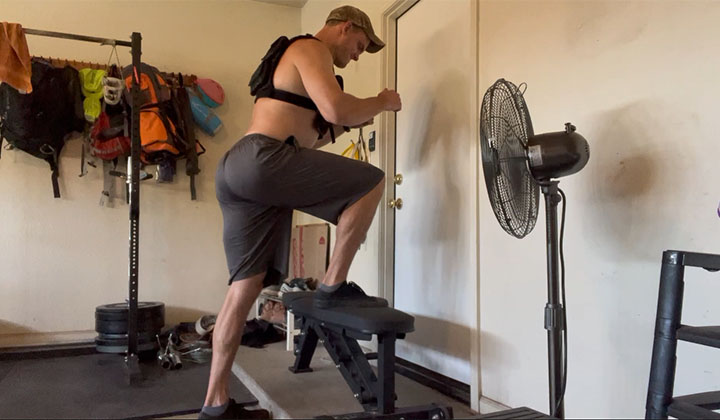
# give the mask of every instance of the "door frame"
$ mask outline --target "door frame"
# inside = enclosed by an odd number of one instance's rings
[[[383,200],[380,204],[378,254],[378,292],[394,306],[394,249],[395,211],[388,208],[388,201],[395,198],[395,186],[394,179],[395,173],[396,117],[395,113],[382,113],[379,123],[379,138],[384,140],[378,142],[380,158],[380,167],[386,172]],[[473,290],[468,291],[475,299],[472,333],[470,355],[471,368],[470,401],[471,409],[479,412],[481,398],[480,349],[480,250],[479,213],[481,162],[479,142],[474,141],[472,148],[475,158],[474,170],[475,174],[470,186],[476,195],[474,212],[477,220],[475,232],[476,254],[474,265],[476,276]],[[390,89],[397,89],[397,20],[421,0],[396,0],[383,12],[381,34],[386,43],[382,59],[382,87]],[[472,126],[470,131],[475,139],[479,139],[479,17],[478,0],[465,0],[470,2],[471,13],[471,23],[470,30],[472,35],[470,55],[474,58],[470,71],[474,76],[471,81],[471,94],[470,107]]]
[[[381,113],[379,135],[385,141],[377,142],[380,154],[380,166],[386,173],[383,200],[380,205],[379,218],[379,239],[378,290],[389,303],[394,306],[394,247],[395,211],[388,208],[388,202],[395,197],[395,186],[394,181],[395,167],[396,113]],[[383,64],[382,87],[397,90],[397,19],[421,0],[396,0],[383,14],[381,32],[387,46],[383,49]]]

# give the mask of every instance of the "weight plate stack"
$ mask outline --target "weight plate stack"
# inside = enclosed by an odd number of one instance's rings
[[[95,313],[95,330],[99,333],[95,340],[97,352],[105,353],[127,353],[128,311],[128,303],[115,303],[98,306]],[[160,333],[164,325],[164,304],[160,302],[138,302],[137,322],[138,352],[151,351],[157,349],[156,335]]]
[[[126,354],[128,349],[127,342],[127,335],[122,335],[122,338],[118,338],[110,339],[101,334],[95,338],[96,350],[101,353]],[[156,340],[149,338],[144,338],[138,337],[138,345],[137,352],[155,351],[158,347]]]

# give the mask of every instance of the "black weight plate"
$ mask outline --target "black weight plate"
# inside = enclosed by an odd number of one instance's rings
[[[100,333],[99,332],[98,337],[105,339],[117,339],[126,338],[128,334],[105,333]],[[144,336],[154,338],[156,334],[160,334],[161,330],[156,330],[158,331],[147,331],[138,333],[138,337]]]
[[[95,331],[104,334],[127,334],[128,326],[128,322],[124,320],[110,321],[96,320],[95,325],[96,323]],[[160,330],[164,325],[164,320],[160,319],[138,319],[137,322],[138,333]]]
[[[96,345],[111,346],[127,346],[127,338],[119,339],[103,339],[99,337],[96,337],[95,340]],[[138,344],[142,344],[151,343],[158,344],[150,338],[145,339],[139,338],[138,340]]]
[[[111,315],[105,314],[96,314],[95,319],[103,321],[127,321],[128,319],[127,313],[126,315],[113,314]],[[150,320],[148,319],[164,320],[164,314],[148,313],[140,313],[137,317],[138,320],[143,319]]]
[[[127,345],[115,346],[96,345],[96,351],[101,353],[122,354],[127,354]],[[144,344],[138,344],[137,352],[146,352],[155,350],[155,343],[146,343]]]
[[[127,334],[113,334],[99,333],[97,338],[103,340],[120,340],[127,341]],[[150,331],[138,333],[137,336],[139,341],[147,341],[156,340],[156,334],[160,334],[160,330],[156,331]]]
[[[122,302],[120,303],[115,303],[111,304],[101,305],[96,308],[96,312],[101,313],[118,313],[127,312],[128,308],[128,302]],[[149,310],[153,308],[164,308],[164,304],[161,302],[144,302],[140,301],[142,302],[138,302],[138,310]]]
[[[95,320],[112,321],[125,321],[129,318],[127,313],[107,314],[109,313],[95,313]],[[137,316],[139,320],[140,319],[148,319],[152,318],[159,319],[164,319],[164,312],[151,311],[153,312],[138,312]]]
[[[96,319],[107,320],[126,320],[128,316],[128,304],[124,302],[97,306],[95,313]],[[138,302],[138,318],[155,316],[164,318],[165,308],[163,303],[159,302]]]
[[[108,321],[96,320],[96,332],[104,334],[127,334],[128,325],[127,321]],[[140,319],[137,323],[137,333],[144,333],[156,331],[163,329],[164,324],[164,320],[148,319]]]

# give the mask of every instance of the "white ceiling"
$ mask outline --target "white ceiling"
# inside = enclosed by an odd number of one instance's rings
[[[260,2],[273,4],[292,7],[301,8],[306,4],[308,0],[253,0]]]

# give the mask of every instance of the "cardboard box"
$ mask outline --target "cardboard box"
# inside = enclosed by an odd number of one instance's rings
[[[330,249],[330,226],[326,223],[297,225],[292,229],[291,238],[288,281],[294,278],[313,278],[315,285],[323,279],[329,263]]]

